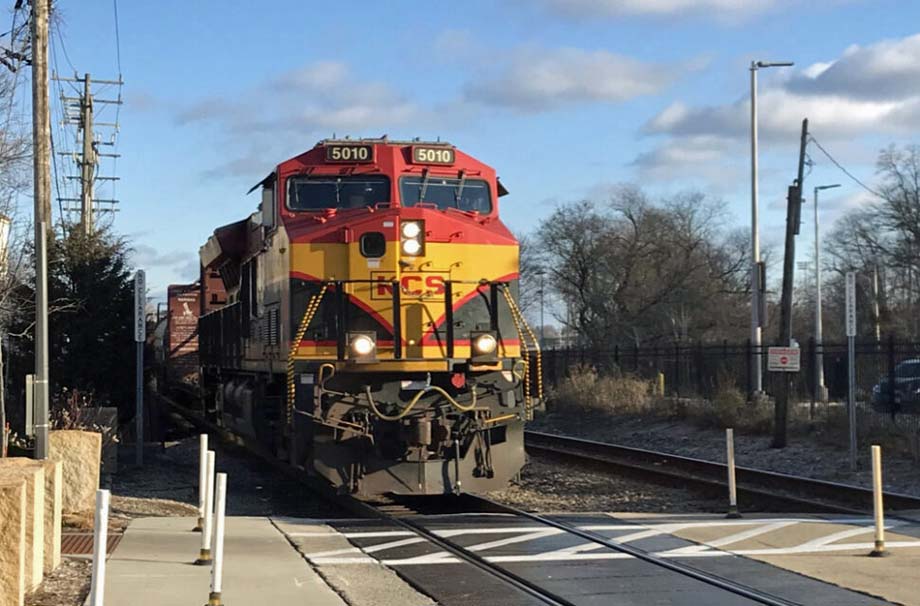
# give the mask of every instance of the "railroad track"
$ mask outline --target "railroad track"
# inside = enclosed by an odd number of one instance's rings
[[[722,592],[743,598],[767,606],[799,606],[798,602],[791,601],[672,559],[668,559],[633,546],[552,518],[526,511],[475,494],[462,494],[436,500],[433,509],[438,513],[453,512],[480,513],[499,513],[526,520],[599,545],[609,550],[627,555],[656,568],[662,568],[711,586]],[[351,509],[411,532],[458,558],[504,581],[543,603],[572,605],[571,600],[542,588],[538,583],[489,560],[432,530],[425,525],[425,518],[432,510],[432,499],[391,497],[375,503],[357,501],[350,505]]]
[[[330,488],[304,472],[274,458],[258,445],[229,432],[174,401],[161,396],[161,401],[198,428],[217,435],[225,441],[243,448],[282,471],[294,480],[306,483],[321,497],[333,501],[355,515],[365,518],[375,519],[410,532],[450,554],[459,560],[500,581],[509,587],[525,594],[539,603],[555,606],[576,606],[574,602],[541,586],[539,580],[530,579],[486,558],[428,527],[425,516],[431,513],[499,513],[537,523],[599,545],[603,548],[630,556],[652,567],[666,570],[710,586],[721,594],[734,596],[765,606],[802,606],[800,604],[675,560],[669,559],[556,519],[525,511],[476,495],[466,494],[436,499],[386,497],[376,501],[366,501],[350,496],[337,494]],[[569,439],[528,431],[528,447],[567,456],[586,458],[587,443],[597,452],[607,445],[576,439],[583,448],[580,454]],[[611,464],[612,455],[592,456],[592,460]],[[667,472],[671,478],[678,477],[680,473],[673,470]],[[532,443],[537,440],[544,440],[539,446]],[[546,445],[555,440],[556,448]],[[424,592],[425,587],[415,587]]]
[[[616,470],[646,479],[652,479],[671,485],[682,485],[724,495],[727,491],[727,468],[726,464],[666,453],[540,432],[525,431],[525,444],[528,451],[562,458],[581,464],[588,463]],[[751,506],[755,503],[794,508],[800,511],[817,511],[852,514],[867,514],[872,508],[872,490],[863,487],[744,467],[736,465],[736,473],[739,501],[743,505]],[[885,508],[893,511],[920,510],[920,497],[890,492],[885,492]]]
[[[356,516],[372,519],[377,519],[411,532],[450,553],[461,560],[517,590],[522,592],[541,603],[553,606],[575,606],[571,601],[541,587],[537,584],[490,562],[481,556],[449,540],[439,536],[414,518],[432,507],[431,502],[425,504],[423,499],[404,499],[388,498],[375,501],[366,501],[347,495],[336,494],[332,488],[302,471],[275,458],[258,444],[230,432],[164,395],[158,394],[159,400],[169,409],[199,429],[217,436],[224,442],[244,449],[261,460],[278,469],[296,481],[303,482],[316,491],[317,495],[339,505]],[[453,501],[451,511],[470,510],[455,499],[439,499],[434,508],[443,511],[446,502]],[[496,512],[499,505],[484,500],[471,502],[477,511],[489,510]],[[424,592],[423,586],[416,588]]]

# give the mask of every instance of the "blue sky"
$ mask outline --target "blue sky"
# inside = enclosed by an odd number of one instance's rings
[[[519,234],[532,229],[560,203],[589,197],[602,201],[612,184],[635,181],[657,196],[694,186],[726,201],[726,223],[749,226],[748,65],[752,59],[796,61],[796,68],[760,72],[762,236],[766,245],[782,243],[785,188],[794,176],[801,118],[810,117],[813,134],[854,173],[871,184],[878,150],[889,143],[914,141],[920,124],[920,4],[889,0],[527,0],[447,2],[252,2],[203,1],[120,2],[121,69],[125,82],[120,121],[116,229],[132,237],[136,263],[146,268],[151,295],[161,297],[167,284],[194,279],[198,247],[216,226],[246,216],[259,202],[244,192],[277,163],[332,135],[443,138],[494,166],[511,192],[501,206],[505,221]],[[59,3],[62,17],[53,55],[59,70],[109,78],[118,75],[112,2],[108,0]],[[822,225],[827,226],[845,209],[865,203],[868,197],[812,147],[809,154],[816,163],[806,182],[806,192],[819,183],[844,184],[822,196]],[[806,207],[800,251],[810,246],[812,208]],[[108,197],[110,186],[102,185],[99,197]]]

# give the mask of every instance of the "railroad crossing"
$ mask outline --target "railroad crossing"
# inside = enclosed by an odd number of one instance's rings
[[[909,602],[914,589],[903,584],[904,574],[920,565],[920,523],[901,521],[891,523],[888,545],[897,555],[885,560],[864,557],[871,548],[872,519],[834,515],[759,516],[738,520],[702,515],[577,514],[557,517],[581,528],[766,593],[797,605],[872,606]],[[351,603],[405,604],[538,604],[507,588],[497,593],[495,581],[415,534],[380,521],[237,517],[228,519],[224,601],[228,604],[306,600],[324,606]],[[577,604],[751,604],[756,603],[691,579],[675,580],[673,571],[648,571],[643,562],[559,531],[496,513],[429,517],[425,522],[433,531]],[[208,571],[191,565],[199,547],[194,518],[150,518],[133,521],[109,559],[105,596],[107,604],[193,603],[207,594]]]

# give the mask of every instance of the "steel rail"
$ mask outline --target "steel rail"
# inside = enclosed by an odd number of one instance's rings
[[[594,532],[581,529],[576,526],[529,512],[476,495],[465,495],[470,499],[480,502],[484,510],[502,512],[529,519],[544,525],[550,526],[613,550],[715,587],[766,606],[802,606],[802,604],[769,594],[754,588],[676,561],[670,560],[630,545],[620,543]]]
[[[491,575],[520,591],[546,604],[561,606],[575,606],[574,603],[541,587],[537,584],[521,576],[491,562],[482,556],[462,546],[439,535],[418,522],[411,519],[388,514],[372,504],[361,501],[352,497],[346,497],[353,502],[349,507],[357,512],[362,512],[369,517],[375,517],[399,526],[421,537],[458,558]]]
[[[618,467],[650,476],[657,476],[712,488],[727,486],[727,464],[673,454],[541,432],[525,431],[525,447],[532,452],[539,452]],[[783,501],[792,504],[841,513],[864,514],[871,509],[872,489],[858,486],[739,466],[735,466],[739,493],[746,493],[751,497],[772,501]],[[884,496],[886,508],[892,510],[920,510],[920,497],[887,491]]]
[[[157,394],[158,399],[172,410],[200,429],[213,433],[226,442],[243,448],[253,455],[297,481],[305,484],[322,498],[343,507],[353,514],[372,519],[380,519],[410,531],[476,568],[493,576],[508,585],[547,605],[554,606],[576,606],[573,602],[553,593],[526,579],[449,540],[439,536],[417,522],[389,514],[380,508],[351,496],[338,494],[328,485],[309,475],[304,471],[274,457],[256,442],[241,437],[205,419],[194,411],[161,394]],[[425,594],[425,589],[403,577],[408,583]]]

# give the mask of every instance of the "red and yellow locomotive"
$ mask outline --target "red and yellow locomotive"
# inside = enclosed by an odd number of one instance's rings
[[[219,228],[201,249],[200,385],[209,412],[225,425],[265,444],[282,457],[350,491],[364,493],[432,494],[488,490],[504,485],[524,465],[523,426],[541,399],[539,348],[516,303],[520,247],[498,216],[498,198],[505,192],[493,169],[446,143],[379,139],[323,140],[312,149],[280,164],[257,186],[262,192],[260,211],[242,221]]]

